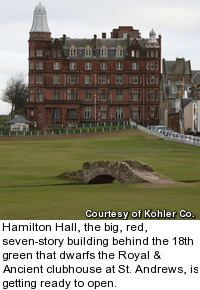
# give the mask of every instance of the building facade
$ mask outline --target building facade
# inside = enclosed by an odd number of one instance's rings
[[[183,104],[182,99],[186,99],[191,97],[191,74],[192,76],[190,61],[187,61],[183,58],[176,58],[176,61],[167,61],[163,58],[162,68],[163,70],[162,75],[162,79],[160,93],[161,91],[160,104],[160,123],[173,130],[177,132],[183,132],[184,128],[182,123],[183,117]]]
[[[152,28],[148,39],[141,38],[140,32],[129,26],[112,29],[111,38],[106,38],[106,33],[102,33],[102,38],[97,38],[96,34],[90,39],[72,39],[64,35],[60,38],[52,39],[47,20],[45,7],[41,3],[35,7],[33,23],[30,33],[29,42],[29,97],[27,105],[27,119],[36,123],[39,128],[50,126],[57,124],[64,125],[84,122],[88,122],[132,120],[142,125],[155,125],[159,124],[159,89],[161,69],[161,35],[158,39]]]

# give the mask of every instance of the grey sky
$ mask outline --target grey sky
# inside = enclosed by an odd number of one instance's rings
[[[185,57],[186,60],[191,60],[191,65],[193,70],[200,70],[200,57],[199,53],[200,41],[199,31],[200,25],[200,19],[199,15],[200,7],[200,0],[194,0],[189,1],[183,0],[170,0],[166,1],[160,0],[142,0],[138,1],[130,0],[103,0],[96,2],[92,0],[81,0],[71,1],[61,0],[53,1],[45,0],[41,2],[46,7],[48,24],[53,38],[60,37],[64,34],[70,37],[83,38],[92,38],[95,33],[100,38],[102,32],[107,32],[107,37],[110,37],[110,33],[112,29],[123,25],[127,25],[140,30],[141,36],[145,38],[149,37],[149,32],[153,28],[157,36],[161,33],[162,39],[162,58],[169,60],[174,60],[178,57]],[[15,0],[7,0],[2,6],[0,13],[0,32],[1,36],[0,49],[0,97],[7,79],[19,72],[23,72],[27,79],[28,69],[28,42],[29,34],[32,24],[34,8],[40,1],[33,0],[21,0],[20,2]],[[0,101],[0,114],[8,113],[9,107],[7,103]]]

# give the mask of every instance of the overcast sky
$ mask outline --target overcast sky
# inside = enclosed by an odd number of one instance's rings
[[[148,38],[150,30],[153,28],[157,37],[160,33],[162,37],[162,58],[169,60],[174,60],[178,57],[183,57],[187,60],[191,60],[191,65],[193,70],[200,70],[200,36],[199,32],[200,24],[200,19],[199,15],[200,7],[200,0],[164,0],[142,0],[138,1],[130,0],[103,0],[99,1],[87,0],[78,0],[74,1],[60,0],[53,1],[49,0],[40,1],[46,7],[48,24],[53,38],[57,38],[65,34],[69,37],[76,38],[92,38],[95,33],[100,38],[102,32],[107,32],[107,37],[110,37],[110,32],[119,26],[133,26],[134,29],[139,29],[143,38]],[[19,72],[23,72],[27,80],[28,70],[28,44],[29,32],[32,25],[34,8],[40,2],[34,0],[20,0],[20,2],[15,0],[7,0],[1,5],[0,14],[0,32],[1,36],[0,47],[0,97],[7,81],[9,77],[13,76]],[[9,110],[8,104],[0,101],[0,114],[7,114]]]

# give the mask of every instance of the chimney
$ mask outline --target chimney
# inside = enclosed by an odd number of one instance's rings
[[[129,50],[129,48],[130,36],[131,35],[127,34],[127,54]]]
[[[94,56],[96,56],[96,52],[97,42],[97,35],[95,33],[94,38]]]
[[[67,35],[63,34],[63,46],[67,45],[66,44],[66,36]]]
[[[104,32],[102,32],[102,39],[106,39],[106,33]]]

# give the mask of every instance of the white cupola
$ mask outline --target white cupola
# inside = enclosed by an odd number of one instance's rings
[[[50,32],[47,21],[46,10],[44,6],[40,3],[35,7],[33,19],[33,23],[31,28],[30,33],[35,32],[43,32],[50,33]]]
[[[149,34],[149,42],[153,42],[153,43],[157,42],[156,38],[156,34],[154,30],[152,29]]]

